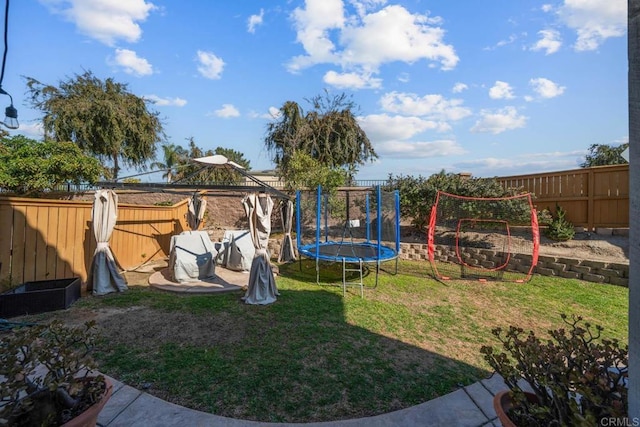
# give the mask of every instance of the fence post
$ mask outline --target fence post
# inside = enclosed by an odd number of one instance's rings
[[[594,203],[595,181],[595,174],[593,168],[587,168],[588,176],[587,195],[588,199],[587,214],[587,231],[595,231],[594,222]]]

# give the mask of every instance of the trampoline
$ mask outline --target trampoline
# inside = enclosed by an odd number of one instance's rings
[[[364,286],[362,278],[369,265],[375,265],[376,278],[374,288],[378,286],[378,277],[381,263],[395,260],[395,273],[397,273],[397,261],[400,248],[399,195],[397,191],[385,192],[379,186],[372,189],[351,189],[338,191],[334,194],[325,193],[320,186],[316,191],[296,192],[296,226],[298,251],[300,255],[316,261],[316,281],[320,284],[320,262],[341,262],[343,271],[342,280],[343,296],[346,292],[346,286],[359,286],[362,297]],[[358,281],[348,281],[347,272],[357,273]]]

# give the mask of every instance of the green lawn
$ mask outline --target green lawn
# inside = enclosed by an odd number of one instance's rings
[[[628,343],[628,289],[573,280],[536,276],[528,283],[438,282],[428,277],[428,263],[401,261],[399,275],[381,273],[378,288],[366,290],[364,299],[352,288],[344,299],[339,285],[315,284],[315,263],[280,265],[278,302],[269,306],[244,305],[239,294],[194,296],[169,294],[146,287],[134,287],[124,294],[85,298],[59,316],[77,319],[96,316],[106,338],[97,355],[103,372],[150,393],[182,405],[230,417],[275,422],[303,422],[333,420],[373,415],[403,408],[449,393],[462,385],[467,385],[491,374],[478,349],[485,344],[497,344],[489,330],[496,326],[518,325],[544,335],[546,330],[561,326],[560,313],[577,314],[605,327],[604,335]],[[331,281],[342,276],[336,265],[322,267],[323,278]],[[368,274],[365,284],[373,286],[375,274]]]

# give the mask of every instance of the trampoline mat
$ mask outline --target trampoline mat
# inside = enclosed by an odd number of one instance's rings
[[[318,245],[314,244],[303,245],[298,252],[310,258],[332,261],[344,260],[348,262],[358,262],[360,259],[365,262],[371,262],[389,260],[397,257],[396,251],[386,246],[363,242],[364,243],[340,242],[326,242]]]

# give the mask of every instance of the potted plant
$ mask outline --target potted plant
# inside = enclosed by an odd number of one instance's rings
[[[550,339],[539,339],[532,330],[527,333],[522,329],[511,325],[507,331],[497,328],[491,331],[502,344],[502,350],[497,350],[489,346],[483,346],[480,351],[491,367],[503,377],[508,390],[497,394],[494,398],[494,408],[504,426],[603,425],[600,420],[616,418],[622,420],[627,414],[628,401],[627,384],[628,346],[621,346],[617,339],[601,339],[602,326],[593,326],[581,317],[562,314],[562,318],[568,327],[549,331]]]
[[[54,321],[45,325],[37,325],[19,328],[3,336],[0,341],[0,425],[21,426],[95,426],[98,414],[111,395],[112,385],[108,379],[95,373],[96,367],[92,355],[98,337],[95,327],[95,322],[91,321],[79,327],[67,327],[60,321]]]

